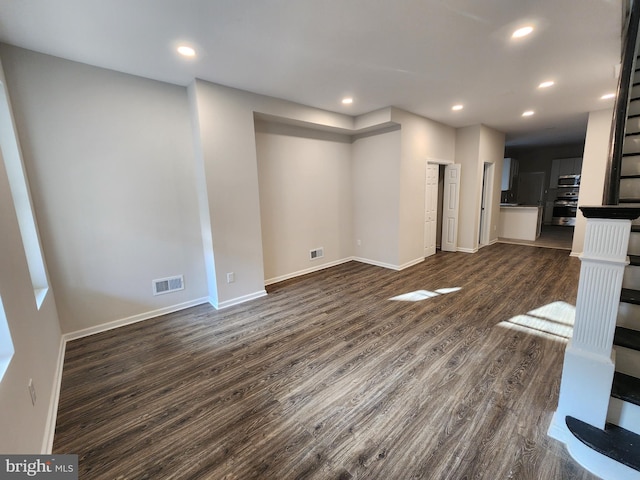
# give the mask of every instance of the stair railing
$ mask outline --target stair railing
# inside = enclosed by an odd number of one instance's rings
[[[621,63],[621,68],[619,76],[610,139],[603,198],[603,205],[617,205],[619,201],[621,168],[623,154],[625,131],[629,101],[634,73],[640,18],[640,1],[636,0],[632,2],[623,45]]]

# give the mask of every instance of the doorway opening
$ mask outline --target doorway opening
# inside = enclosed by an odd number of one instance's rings
[[[458,210],[460,183],[460,165],[447,162],[429,162],[426,166],[425,199],[424,257],[428,257],[435,254],[437,250],[457,251]]]
[[[484,165],[481,204],[479,233],[479,247],[485,246],[490,244],[492,209],[492,198],[491,198],[494,187],[493,181],[494,175],[495,164],[486,162],[485,161]]]

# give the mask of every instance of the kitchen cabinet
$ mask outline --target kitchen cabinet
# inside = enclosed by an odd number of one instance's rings
[[[575,158],[570,158],[554,159],[552,162],[552,166],[550,176],[550,188],[557,188],[558,176],[580,174],[582,169],[582,157],[577,157]]]

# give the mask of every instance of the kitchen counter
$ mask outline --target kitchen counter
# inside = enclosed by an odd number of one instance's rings
[[[501,238],[510,239],[527,240],[534,241],[539,237],[541,229],[543,208],[540,206],[534,205],[500,204],[500,210],[499,227],[498,236]]]

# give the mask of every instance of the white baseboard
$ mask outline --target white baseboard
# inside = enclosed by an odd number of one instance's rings
[[[66,349],[66,339],[61,335],[58,356],[56,363],[56,368],[54,374],[51,396],[51,398],[48,410],[47,419],[41,450],[41,454],[51,454],[53,445],[60,394],[65,353]]]
[[[354,257],[348,257],[343,259],[330,262],[319,265],[287,274],[275,277],[265,280],[265,286],[266,286],[280,282],[293,278],[311,273],[336,266],[354,260]]]
[[[420,257],[405,263],[401,265],[396,269],[400,271],[418,264],[424,262],[424,257]]]
[[[478,252],[478,248],[466,248],[458,247],[457,250],[457,252],[468,253],[476,253]]]
[[[65,342],[110,330],[123,326],[157,317],[163,315],[171,313],[202,304],[208,303],[209,298],[201,298],[143,313],[91,327],[64,334],[63,338]]]
[[[401,265],[396,265],[360,257],[354,257],[353,260],[362,263],[368,264],[385,268],[390,269],[396,271],[400,271],[410,267],[418,264],[424,261],[424,257],[420,257],[411,261],[405,263]]]
[[[228,308],[232,306],[240,304],[248,301],[262,297],[267,295],[267,291],[263,289],[263,290],[228,300],[221,302],[217,302],[217,304],[211,304],[218,310]]]
[[[358,262],[381,267],[394,270],[399,270],[399,266],[397,265],[390,264],[360,257],[354,257],[353,260]]]

